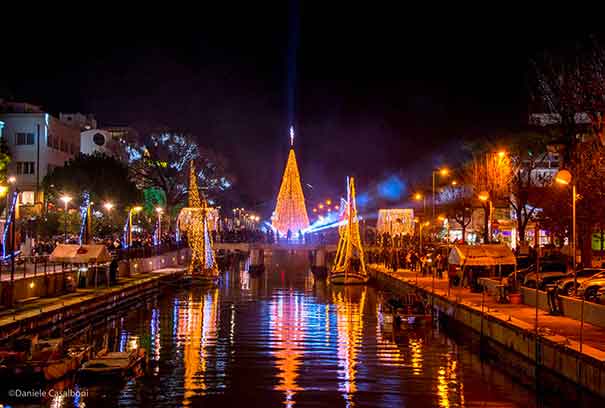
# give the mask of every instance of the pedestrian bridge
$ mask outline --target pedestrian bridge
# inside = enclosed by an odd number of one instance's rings
[[[278,250],[289,251],[313,251],[322,248],[329,252],[335,252],[337,248],[336,244],[305,243],[291,243],[281,242],[272,244],[266,243],[214,243],[214,250],[220,250],[250,252],[251,249],[262,249],[266,251],[270,250],[274,251]]]

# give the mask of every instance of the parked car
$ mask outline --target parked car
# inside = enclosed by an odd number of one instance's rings
[[[526,274],[523,283],[525,287],[544,289],[546,285],[554,283],[563,278],[567,276],[567,271],[563,268],[554,271],[550,270],[545,270],[541,267],[541,271],[538,276],[535,270],[535,266],[533,266],[534,271]],[[545,269],[551,269],[550,267]]]
[[[599,277],[586,280],[580,284],[577,290],[577,296],[584,297],[586,300],[596,302],[599,298],[600,295],[599,292],[601,289],[605,288],[605,277]]]
[[[540,262],[540,269],[541,273],[550,272],[556,272],[567,271],[566,263],[558,262],[553,262],[550,261],[546,262]],[[516,272],[516,277],[520,284],[524,283],[526,276],[536,271],[536,266],[537,265],[533,264],[526,268],[518,269]]]
[[[578,271],[575,277],[573,272],[568,273],[563,279],[559,280],[557,284],[560,292],[561,293],[568,296],[572,296],[575,293],[574,282],[575,279],[577,288],[580,284],[588,279],[605,277],[605,269],[599,268],[585,268]]]
[[[597,303],[604,304],[605,304],[605,287],[601,287],[597,292]]]

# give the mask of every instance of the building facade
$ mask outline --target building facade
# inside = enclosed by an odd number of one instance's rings
[[[120,160],[126,160],[126,153],[125,144],[113,138],[110,132],[100,129],[91,129],[80,132],[80,152],[89,155],[96,153],[100,153],[114,157]]]
[[[16,177],[16,187],[21,191],[20,198],[21,203],[26,205],[43,202],[42,183],[45,176],[56,167],[63,166],[65,162],[80,152],[80,127],[69,125],[45,112],[38,106],[26,103],[4,102],[0,101],[0,121],[4,122],[3,136],[8,144],[11,156],[11,161],[8,167],[8,174]]]

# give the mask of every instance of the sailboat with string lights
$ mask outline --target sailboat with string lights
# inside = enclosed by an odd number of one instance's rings
[[[347,198],[344,210],[342,210],[343,223],[339,228],[339,239],[336,256],[332,267],[330,273],[329,279],[332,284],[342,284],[346,285],[355,284],[364,284],[368,282],[369,278],[365,265],[364,255],[359,230],[359,219],[357,214],[354,178],[347,178]]]
[[[194,283],[205,284],[215,284],[218,280],[219,272],[216,258],[213,247],[212,237],[209,229],[209,215],[210,209],[204,196],[200,195],[197,184],[197,176],[194,163],[192,160],[190,166],[188,200],[188,207],[183,208],[180,213],[178,219],[178,228],[181,233],[186,234],[189,246],[191,250],[191,258],[188,270],[188,274]]]

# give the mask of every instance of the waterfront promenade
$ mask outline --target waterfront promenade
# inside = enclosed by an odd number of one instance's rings
[[[371,268],[429,292],[433,292],[433,285],[435,295],[447,298],[453,301],[480,309],[483,299],[484,313],[507,321],[516,323],[524,327],[528,330],[535,330],[536,307],[524,304],[517,305],[497,303],[495,297],[478,293],[473,293],[467,288],[452,287],[448,293],[448,280],[444,273],[444,279],[433,278],[405,269],[399,269],[395,272],[388,270],[382,266],[374,264]],[[540,334],[546,336],[560,336],[568,347],[579,348],[580,334],[580,321],[564,316],[554,316],[543,310],[538,309],[538,326]],[[598,355],[605,361],[605,329],[585,322],[583,329],[583,351],[589,351]]]

